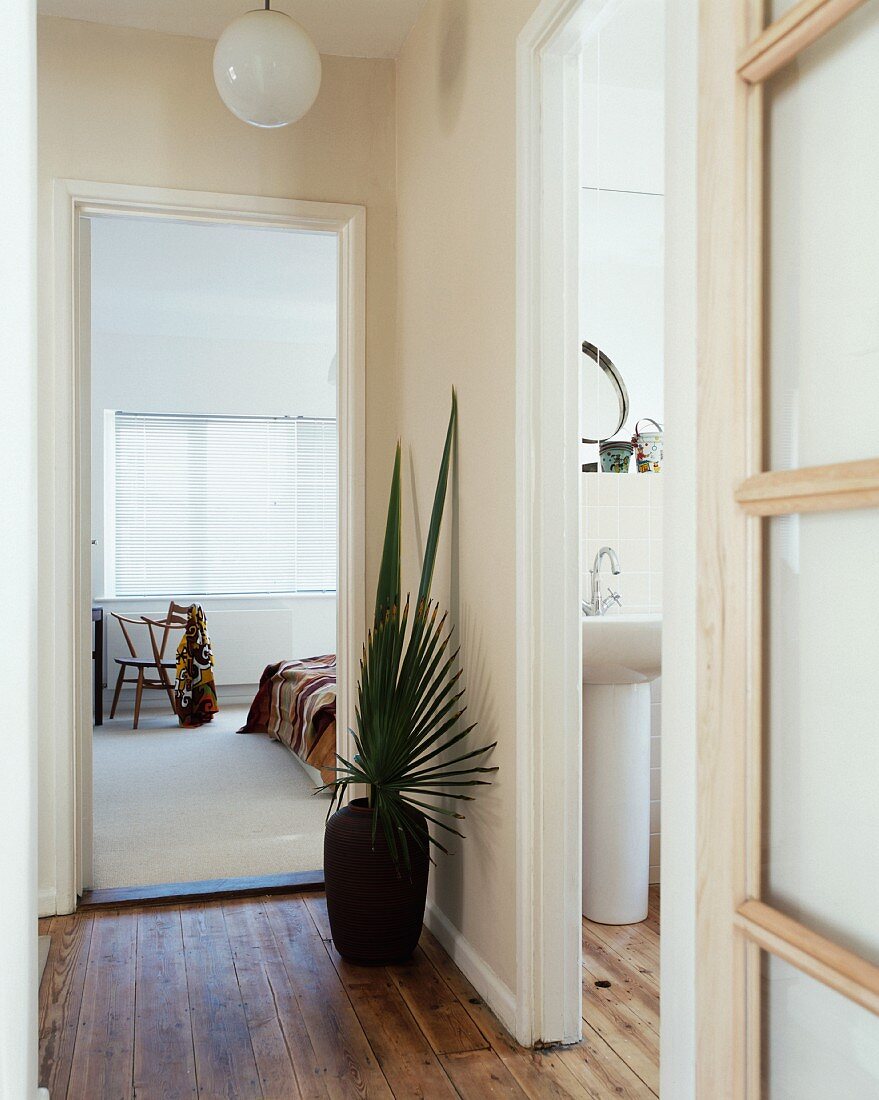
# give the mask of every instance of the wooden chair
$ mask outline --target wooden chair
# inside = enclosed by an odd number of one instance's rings
[[[150,639],[158,674],[169,697],[173,709],[176,715],[175,692],[175,685],[168,676],[167,671],[168,666],[176,670],[176,660],[169,662],[164,661],[164,657],[171,632],[175,630],[185,631],[189,621],[190,606],[180,605],[171,600],[165,619],[153,620],[146,616],[142,617],[149,629]],[[157,631],[161,631],[161,637],[157,636]],[[174,650],[176,656],[176,644]]]
[[[144,688],[164,690],[168,696],[172,711],[176,714],[173,685],[167,669],[176,669],[176,652],[174,659],[166,659],[167,646],[172,631],[186,628],[188,609],[176,604],[172,601],[165,619],[152,620],[144,616],[132,618],[113,612],[112,616],[119,622],[130,656],[114,659],[120,667],[109,718],[114,717],[123,683],[135,683],[136,689],[133,728],[137,730],[142,697]],[[152,656],[140,657],[128,627],[145,627],[148,632]],[[135,669],[137,674],[134,680],[126,680],[126,671],[130,668]],[[157,629],[161,631],[160,639],[156,634]]]

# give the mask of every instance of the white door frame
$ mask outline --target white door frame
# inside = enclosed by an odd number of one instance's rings
[[[620,0],[543,0],[520,36],[518,45],[517,438],[517,748],[519,801],[517,849],[517,889],[519,961],[517,1038],[523,1043],[576,1042],[581,1036],[582,803],[579,452],[579,297],[580,55],[583,44],[617,10]],[[664,1019],[661,1045],[669,1072],[679,1065],[679,1051],[687,1051],[692,972],[688,969],[675,989],[676,1019]],[[669,316],[688,321],[689,297],[695,301],[695,268],[689,269],[687,255],[677,246],[672,255],[680,269]],[[690,379],[682,369],[682,378],[668,386],[667,412],[670,419],[686,421]],[[690,725],[683,721],[674,758],[685,794],[696,747],[687,740]],[[695,717],[685,682],[672,693],[678,710]],[[688,945],[673,937],[663,938],[663,955],[674,946],[676,962],[687,955]],[[664,840],[663,857],[675,854],[676,883],[690,885],[681,868],[688,853],[667,853]],[[682,805],[675,837],[686,843],[689,809]],[[680,146],[696,145],[687,128],[677,127],[673,136]],[[679,662],[669,660],[669,629],[663,657],[673,677]],[[675,647],[687,636],[679,620],[674,633]],[[688,925],[675,913],[675,927],[686,938]],[[677,187],[690,169],[686,165],[673,176]],[[695,39],[680,42],[683,52],[695,51]],[[681,603],[678,619],[695,616]],[[668,899],[684,912],[688,899]],[[682,543],[696,534],[678,531]],[[664,767],[663,786],[674,777]],[[676,218],[682,213],[671,196]],[[680,359],[680,334],[674,347]]]
[[[339,350],[338,373],[339,467],[339,598],[337,602],[338,701],[340,749],[347,754],[354,676],[365,624],[365,364],[366,210],[361,206],[56,179],[53,198],[54,354],[55,403],[52,418],[55,452],[53,573],[55,580],[53,690],[54,696],[56,812],[56,912],[73,912],[83,885],[83,858],[90,850],[81,833],[90,818],[91,729],[90,383],[89,366],[80,353],[78,330],[78,229],[81,214],[115,214],[335,232],[339,240]]]
[[[519,37],[517,63],[518,162],[517,315],[517,748],[518,780],[517,892],[519,964],[517,1037],[522,1043],[577,1042],[582,1034],[581,942],[582,808],[580,567],[579,380],[579,127],[580,51],[589,27],[597,24],[617,0],[544,0]]]

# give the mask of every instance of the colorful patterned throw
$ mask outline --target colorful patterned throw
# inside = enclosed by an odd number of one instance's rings
[[[176,672],[175,703],[180,725],[186,728],[196,728],[212,720],[213,716],[219,709],[213,674],[213,656],[204,612],[200,605],[194,604],[189,608],[187,627],[178,647]]]

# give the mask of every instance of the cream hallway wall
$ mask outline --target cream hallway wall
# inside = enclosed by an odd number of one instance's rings
[[[494,784],[467,806],[466,841],[456,842],[452,857],[440,856],[433,880],[433,902],[511,993],[516,987],[515,855],[517,788],[515,729],[515,564],[516,146],[516,40],[538,0],[430,0],[404,47],[397,71],[398,183],[398,306],[399,426],[406,448],[405,469],[412,470],[422,526],[426,523],[452,384],[458,388],[460,420],[455,506],[447,516],[444,570],[438,577],[435,594],[450,605],[461,632],[470,721],[479,720],[478,735],[484,741],[499,740],[493,762],[501,767]],[[410,524],[407,534],[408,574],[413,577],[418,545]]]
[[[392,61],[325,57],[322,89],[313,110],[293,128],[263,132],[239,122],[222,106],[212,82],[210,41],[45,17],[39,23],[40,407],[39,501],[41,538],[40,583],[40,668],[52,669],[53,630],[70,629],[67,579],[52,577],[53,470],[66,460],[66,441],[53,439],[50,417],[53,405],[52,358],[51,190],[54,176],[209,191],[361,204],[367,206],[367,576],[375,575],[384,519],[386,460],[393,444],[395,294],[395,73]],[[55,911],[55,741],[58,723],[43,692],[40,716],[40,907],[43,912]]]

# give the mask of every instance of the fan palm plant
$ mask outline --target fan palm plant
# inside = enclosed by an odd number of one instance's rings
[[[367,636],[361,659],[356,708],[356,729],[351,731],[357,752],[351,762],[339,755],[330,813],[352,783],[366,785],[371,812],[373,845],[380,825],[395,865],[410,867],[410,842],[429,851],[429,843],[446,852],[444,845],[425,828],[425,820],[440,830],[462,837],[455,824],[464,818],[460,812],[435,803],[438,798],[459,803],[473,799],[464,789],[489,784],[483,776],[498,770],[479,763],[496,743],[461,752],[476,723],[460,727],[466,708],[463,702],[462,669],[455,670],[460,648],[452,649],[448,616],[430,596],[447,489],[457,418],[457,399],[453,389],[452,404],[414,611],[409,597],[401,602],[401,446],[397,444],[373,625]]]

